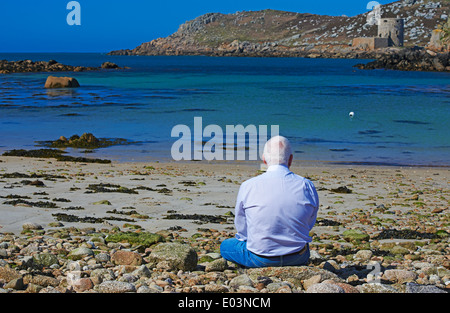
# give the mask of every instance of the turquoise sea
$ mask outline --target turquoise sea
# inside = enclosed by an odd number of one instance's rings
[[[36,149],[36,141],[49,140],[90,132],[98,137],[125,138],[137,143],[100,149],[85,156],[108,158],[121,161],[171,160],[171,146],[180,138],[171,137],[171,129],[180,123],[194,129],[194,117],[202,117],[203,127],[212,124],[219,125],[225,131],[227,125],[279,125],[280,134],[289,138],[292,142],[297,160],[389,165],[417,165],[450,166],[450,73],[443,73],[358,70],[352,66],[369,60],[281,58],[248,58],[185,56],[108,56],[104,54],[17,54],[0,54],[0,59],[15,60],[30,59],[34,61],[54,59],[63,64],[87,66],[99,66],[107,60],[130,69],[74,73],[27,73],[0,75],[0,153],[16,148]],[[48,75],[75,77],[83,87],[75,89],[45,90],[43,86]],[[82,152],[70,151],[74,156]],[[348,113],[355,112],[352,119]]]

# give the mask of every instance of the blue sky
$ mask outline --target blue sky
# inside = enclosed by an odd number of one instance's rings
[[[168,0],[78,0],[81,6],[81,26],[68,26],[66,18],[70,11],[65,8],[70,0],[0,0],[0,52],[106,52],[118,49],[133,48],[142,43],[160,37],[168,36],[177,30],[179,25],[200,15],[211,12],[232,13],[245,10],[250,11],[266,9],[273,9],[305,13],[352,16],[369,11],[365,8],[370,0],[350,0],[346,1],[328,0],[313,1],[293,0],[230,0],[226,1],[208,0],[192,0],[188,1]],[[377,1],[383,5],[394,1]]]

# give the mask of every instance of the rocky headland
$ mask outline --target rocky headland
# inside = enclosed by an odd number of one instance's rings
[[[177,32],[165,38],[160,38],[144,43],[133,49],[127,49],[109,52],[110,55],[197,55],[220,56],[281,57],[338,58],[351,58],[372,59],[385,52],[389,49],[370,50],[351,47],[353,39],[360,37],[372,37],[377,35],[377,25],[370,21],[369,12],[352,17],[342,16],[330,16],[272,10],[238,12],[233,14],[209,13],[196,18],[181,25]],[[404,19],[404,43],[406,47],[423,46],[428,45],[433,30],[447,21],[449,9],[449,1],[402,0],[381,6],[381,17],[398,17]]]

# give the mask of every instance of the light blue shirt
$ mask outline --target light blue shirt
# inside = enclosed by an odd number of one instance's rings
[[[241,241],[247,241],[247,249],[260,256],[282,256],[300,251],[311,239],[309,233],[315,223],[319,204],[318,194],[312,182],[292,172],[284,165],[271,165],[265,173],[244,182],[239,189],[235,211],[236,238]]]

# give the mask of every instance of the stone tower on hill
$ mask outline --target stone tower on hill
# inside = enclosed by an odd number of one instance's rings
[[[404,40],[404,20],[400,18],[380,18],[378,26],[378,38],[389,38],[389,46],[393,46],[402,47]]]

